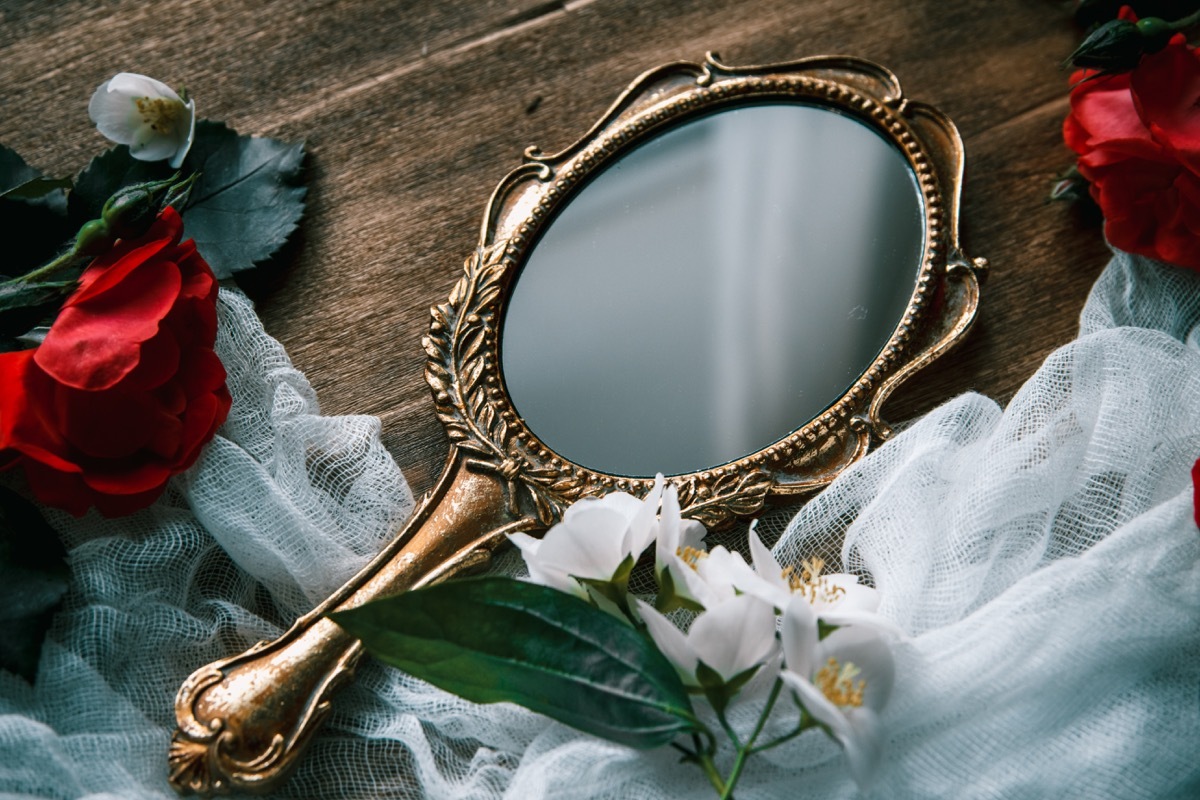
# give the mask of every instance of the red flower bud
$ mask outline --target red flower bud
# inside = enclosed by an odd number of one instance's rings
[[[7,390],[0,399],[0,466],[21,465],[36,499],[79,515],[92,505],[106,515],[125,514],[148,505],[163,492],[170,477],[188,468],[225,419],[231,403],[224,368],[215,354],[217,282],[191,240],[181,243],[182,221],[168,206],[142,238],[124,240],[95,261],[82,273],[78,289],[68,298],[42,344],[35,350],[0,354],[0,378]]]

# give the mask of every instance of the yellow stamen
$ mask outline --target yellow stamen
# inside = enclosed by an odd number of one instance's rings
[[[814,683],[827,699],[839,707],[861,707],[866,686],[866,679],[854,680],[862,671],[852,663],[847,661],[843,666],[835,657],[831,657],[816,675]]]
[[[846,593],[844,588],[830,583],[827,577],[820,575],[826,563],[819,557],[813,557],[802,561],[800,573],[796,573],[795,567],[791,565],[783,569],[782,576],[793,593],[800,593],[812,603],[822,600],[827,603],[833,603]]]
[[[184,106],[180,102],[164,98],[154,98],[143,97],[135,99],[135,103],[144,123],[148,125],[157,133],[167,133],[174,129],[183,114]]]
[[[698,561],[710,555],[705,551],[689,546],[677,548],[676,554],[683,560],[683,562],[694,570],[698,570]]]

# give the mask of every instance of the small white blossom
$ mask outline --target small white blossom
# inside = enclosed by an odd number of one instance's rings
[[[707,531],[700,522],[682,519],[676,486],[667,486],[663,496],[661,516],[658,525],[656,540],[656,574],[664,596],[668,601],[683,600],[685,605],[690,604],[707,607],[717,602],[718,595],[700,575],[701,564],[710,556],[702,543]],[[728,593],[732,596],[732,587]]]
[[[889,698],[894,681],[894,662],[890,648],[878,632],[870,628],[843,627],[819,641],[815,609],[804,597],[797,595],[788,604],[783,617],[781,636],[786,667],[780,674],[781,679],[791,688],[810,715],[825,727],[844,749],[853,779],[860,788],[868,787],[881,758],[882,746],[879,713]]]
[[[644,501],[623,492],[611,493],[600,498],[586,498],[575,503],[567,509],[561,522],[553,526],[540,540],[523,533],[509,534],[509,538],[520,550],[533,581],[584,598],[589,596],[585,587],[577,579],[603,581],[611,581],[628,559],[637,560],[654,536],[659,505],[663,491],[663,480],[660,474]]]
[[[749,534],[749,548],[754,568],[751,572],[739,571],[734,581],[738,590],[760,597],[781,611],[786,609],[795,596],[804,597],[821,620],[830,625],[838,626],[855,624],[867,625],[896,636],[902,636],[903,632],[891,621],[876,613],[880,603],[879,593],[871,587],[860,584],[857,576],[843,573],[823,574],[824,560],[818,557],[811,557],[802,562],[798,570],[794,567],[782,567],[769,550],[761,541],[752,524]]]
[[[168,160],[172,168],[179,168],[192,144],[195,126],[195,105],[193,100],[184,101],[179,94],[158,80],[140,74],[121,72],[99,86],[89,102],[89,115],[102,135],[115,143],[128,145],[133,158],[144,161]]]
[[[769,604],[749,595],[738,595],[708,609],[696,617],[686,634],[650,605],[637,599],[637,605],[651,637],[680,674],[686,684],[697,687],[700,683],[695,674],[701,661],[727,682],[739,675],[768,661],[777,651],[775,614]]]

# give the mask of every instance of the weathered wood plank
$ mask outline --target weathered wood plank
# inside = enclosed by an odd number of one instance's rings
[[[963,228],[967,250],[993,262],[980,325],[966,346],[890,403],[889,417],[902,420],[955,393],[972,388],[1006,400],[1052,348],[1071,338],[1085,293],[1106,258],[1098,230],[1079,225],[1064,208],[1042,206],[1049,179],[1070,160],[1057,132],[1065,107],[1066,79],[1056,66],[1076,40],[1065,9],[1039,0],[1008,2],[832,2],[582,0],[578,2],[409,3],[390,10],[381,3],[222,2],[70,3],[9,2],[0,7],[0,138],[51,171],[72,171],[103,146],[82,111],[92,87],[120,68],[142,71],[193,87],[203,115],[227,119],[241,130],[310,141],[310,211],[294,248],[295,264],[282,277],[259,286],[260,313],[315,385],[326,413],[369,413],[383,417],[386,441],[418,491],[430,486],[447,448],[421,376],[427,308],[445,297],[474,241],[485,199],[530,143],[552,151],[581,135],[632,77],[656,64],[717,51],[730,63],[763,63],[834,51],[867,56],[896,71],[911,97],[936,104],[956,120],[967,141],[969,161]]]

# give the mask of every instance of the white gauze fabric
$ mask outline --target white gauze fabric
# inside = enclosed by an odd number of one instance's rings
[[[884,716],[887,754],[871,795],[883,798],[1196,797],[1200,781],[1200,536],[1193,521],[1189,470],[1200,450],[1200,276],[1118,253],[1096,286],[1084,312],[1079,339],[1054,353],[1005,409],[978,395],[964,395],[927,415],[847,472],[784,526],[775,553],[785,565],[812,553],[840,553],[845,568],[869,575],[884,597],[882,610],[912,636],[897,647],[897,685]],[[0,675],[0,794],[40,797],[173,797],[164,777],[174,691],[192,669],[279,631],[379,548],[412,506],[404,481],[380,446],[374,420],[318,417],[312,393],[237,293],[223,292],[219,353],[230,369],[234,413],[200,463],[151,510],[124,520],[52,518],[70,546],[73,588],[48,640],[36,686]],[[640,753],[588,737],[510,705],[477,707],[367,660],[280,798],[697,798],[713,795],[699,770],[668,749]],[[816,731],[754,758],[737,790],[737,798],[855,797],[840,749]],[[517,573],[521,562],[509,555],[496,569]],[[735,725],[748,725],[753,707],[735,713]]]

